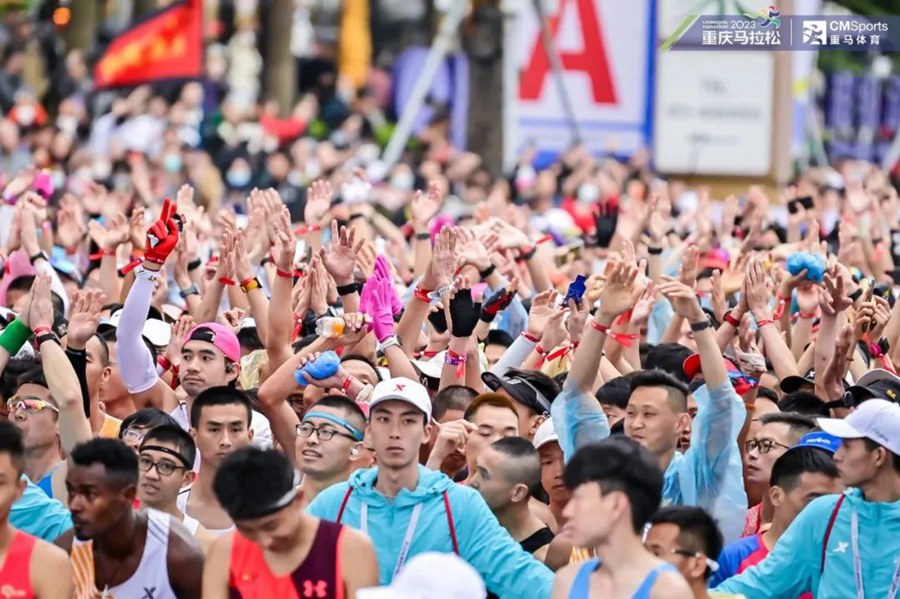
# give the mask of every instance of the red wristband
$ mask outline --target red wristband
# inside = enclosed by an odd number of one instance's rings
[[[292,279],[293,279],[293,274],[289,272],[276,268],[276,276],[281,278]]]
[[[740,320],[733,315],[732,311],[728,311],[724,316],[724,320],[731,325],[736,328],[740,326]]]
[[[233,286],[236,284],[234,280],[230,278],[222,276],[218,278],[218,282],[222,284],[223,285],[229,286]]]
[[[256,276],[251,276],[245,280],[239,283],[243,287],[248,285],[252,282],[256,280]]]
[[[799,312],[798,317],[801,319],[812,319],[816,318],[817,314],[816,312],[811,312],[807,313],[803,312]]]
[[[306,233],[313,232],[321,231],[322,228],[321,225],[312,225],[308,226],[302,226],[295,229],[295,235],[305,235]]]
[[[598,331],[605,334],[609,334],[610,328],[600,323],[595,320],[591,320],[590,323],[593,328]]]
[[[162,368],[164,372],[172,368],[172,364],[165,355],[160,355],[158,359],[158,365]]]
[[[352,384],[352,379],[353,379],[352,375],[348,374],[346,378],[341,387],[342,392],[347,393],[349,389]]]
[[[762,319],[758,321],[756,321],[757,330],[763,327],[764,326],[769,325],[774,323],[774,321],[770,319]]]
[[[543,357],[544,356],[548,355],[550,353],[548,350],[544,350],[540,345],[539,343],[535,346],[534,351],[539,355]]]
[[[51,328],[46,326],[40,326],[33,329],[33,334],[35,337],[52,332]]]
[[[434,290],[428,290],[420,287],[416,287],[414,291],[414,297],[426,303],[430,303],[431,299],[429,294]]]
[[[536,344],[540,342],[540,338],[530,334],[528,331],[524,331],[522,334],[523,338],[524,337],[528,340]]]

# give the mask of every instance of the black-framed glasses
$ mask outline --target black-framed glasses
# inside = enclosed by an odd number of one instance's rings
[[[166,460],[155,461],[151,458],[147,456],[139,456],[139,469],[143,472],[148,472],[155,467],[159,475],[162,476],[167,477],[171,475],[177,470],[186,470],[185,466],[180,466],[170,461]]]
[[[301,437],[308,438],[315,432],[319,440],[324,441],[329,441],[336,435],[342,436],[357,442],[356,438],[349,434],[338,431],[333,428],[323,426],[317,427],[308,422],[296,425],[296,434]]]
[[[745,449],[747,453],[757,449],[761,455],[769,453],[775,446],[790,450],[790,446],[779,443],[771,439],[752,439],[745,442]]]

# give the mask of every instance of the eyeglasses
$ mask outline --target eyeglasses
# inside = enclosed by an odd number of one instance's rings
[[[317,427],[309,423],[303,423],[296,426],[296,434],[301,437],[308,438],[315,432],[319,440],[326,441],[330,441],[336,434],[352,440],[357,441],[352,435],[340,432],[330,427]]]
[[[58,414],[59,412],[58,408],[50,403],[35,397],[13,395],[7,402],[7,406],[10,411],[19,410],[29,413],[37,413],[42,411],[48,409]]]
[[[139,428],[135,427],[131,427],[122,432],[122,440],[134,441],[135,442],[140,443],[146,435],[147,429]]]
[[[675,548],[670,551],[674,554],[681,555],[686,557],[703,558],[709,570],[714,573],[718,571],[720,564],[699,552],[694,552],[684,549]]]
[[[167,477],[173,474],[177,470],[186,470],[184,466],[179,466],[167,460],[155,461],[147,456],[139,456],[139,469],[143,472],[149,472],[154,467],[155,467],[159,475]]]
[[[757,449],[760,455],[769,453],[775,446],[790,450],[790,446],[779,443],[771,439],[752,439],[745,442],[745,449],[747,453]]]

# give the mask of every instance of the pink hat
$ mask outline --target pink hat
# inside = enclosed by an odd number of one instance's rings
[[[35,270],[29,259],[28,255],[22,250],[18,250],[11,253],[6,263],[5,272],[0,283],[0,305],[7,307],[6,304],[6,296],[8,288],[11,282],[17,278],[24,276],[31,276],[35,275]]]
[[[184,343],[191,340],[197,340],[211,343],[225,355],[225,357],[233,362],[239,362],[241,358],[240,344],[234,332],[229,328],[217,323],[210,322],[197,325],[191,329],[185,337]]]

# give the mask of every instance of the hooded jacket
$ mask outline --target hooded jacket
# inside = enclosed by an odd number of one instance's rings
[[[863,586],[866,598],[888,598],[892,580],[900,560],[900,501],[889,503],[867,502],[857,487],[844,492],[845,499],[836,516],[827,542],[824,572],[821,567],[822,550],[827,528],[839,496],[829,495],[815,499],[798,515],[763,561],[718,586],[717,591],[743,594],[748,599],[767,599],[771,597],[796,597],[809,590],[816,599],[845,599],[856,595],[851,524],[852,512],[857,511],[859,526],[859,547]]]
[[[503,599],[530,597],[541,599],[550,597],[553,580],[552,572],[520,547],[501,526],[478,492],[473,489],[455,483],[442,473],[433,471],[420,465],[418,484],[414,490],[403,489],[392,502],[374,489],[378,468],[355,471],[347,482],[334,485],[319,494],[307,508],[309,515],[335,522],[349,487],[353,488],[343,512],[341,523],[357,529],[361,529],[361,505],[366,503],[368,512],[368,535],[375,546],[382,585],[390,583],[414,508],[418,503],[423,505],[405,562],[417,554],[432,551],[450,553],[454,551],[443,493],[447,492],[460,556],[480,573],[488,589]]]

